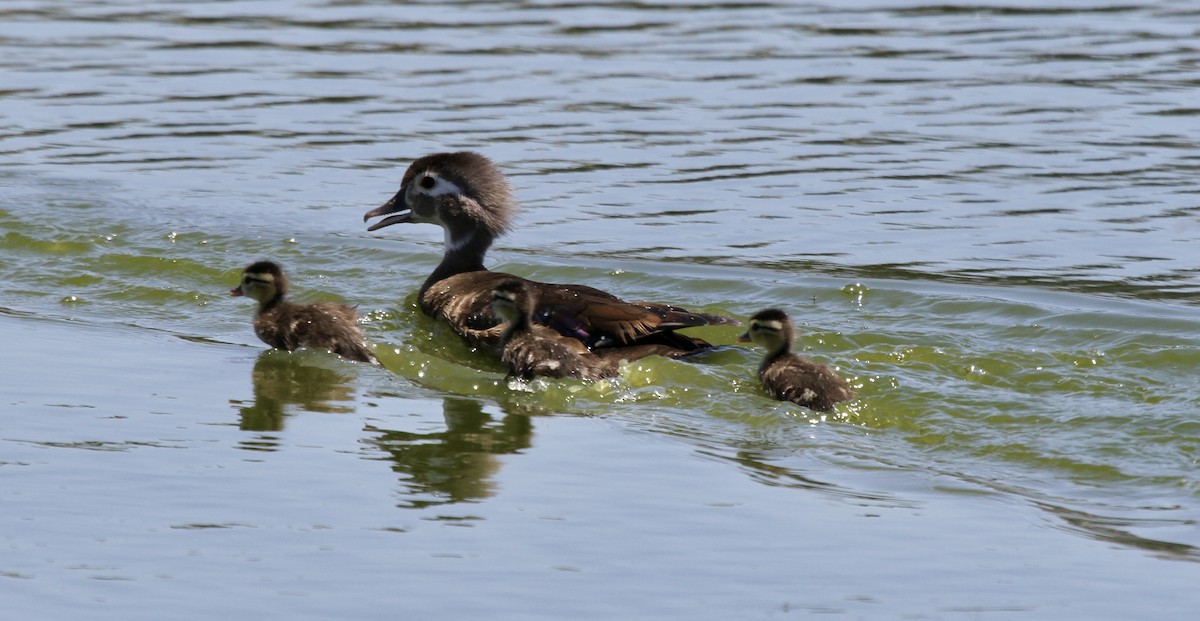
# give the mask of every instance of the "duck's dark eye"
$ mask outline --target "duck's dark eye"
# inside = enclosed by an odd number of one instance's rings
[[[433,177],[429,176],[424,176],[419,182],[420,187],[427,190],[432,189],[436,185],[436,181]]]

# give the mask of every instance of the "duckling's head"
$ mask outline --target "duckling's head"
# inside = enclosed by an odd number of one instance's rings
[[[289,285],[280,265],[270,261],[259,261],[248,266],[243,272],[240,285],[229,292],[232,297],[246,296],[257,301],[261,304],[267,304],[283,298],[287,291]]]
[[[513,279],[503,281],[495,286],[491,293],[491,304],[493,311],[511,325],[516,325],[528,317],[530,309],[529,305],[530,299],[525,285],[520,280]]]
[[[493,239],[508,231],[517,206],[510,187],[501,171],[487,158],[479,153],[465,151],[427,155],[414,161],[404,174],[399,192],[383,205],[364,214],[364,222],[376,216],[389,216],[367,228],[371,232],[397,223],[408,222],[437,224],[447,231],[447,244],[467,241],[473,234],[482,233]]]
[[[775,355],[789,351],[794,337],[794,327],[789,317],[784,311],[777,309],[767,309],[757,313],[750,318],[748,330],[737,338],[738,342],[753,342],[766,348],[769,355]]]

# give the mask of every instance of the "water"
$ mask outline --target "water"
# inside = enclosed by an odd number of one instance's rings
[[[561,619],[580,618],[1193,618],[1200,543],[1196,369],[1200,362],[1195,245],[1200,234],[1195,186],[1199,4],[1009,3],[673,3],[57,2],[11,0],[0,5],[0,324],[5,343],[0,434],[0,596],[20,618],[364,617]],[[759,353],[728,347],[695,364],[650,359],[628,367],[617,382],[506,384],[498,365],[416,311],[412,294],[439,259],[441,232],[409,224],[367,234],[360,215],[390,197],[406,164],[423,153],[466,148],[484,151],[508,172],[524,208],[517,228],[488,255],[492,268],[744,317],[769,305],[792,311],[807,354],[840,367],[862,396],[826,417],[764,398],[752,377]],[[386,369],[364,367],[315,352],[264,352],[249,328],[250,304],[225,297],[244,264],[269,256],[288,267],[300,299],[357,302]],[[714,342],[733,343],[736,327],[695,331]]]

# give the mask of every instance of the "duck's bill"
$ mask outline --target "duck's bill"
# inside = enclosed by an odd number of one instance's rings
[[[742,334],[737,337],[736,341],[744,343],[751,342],[750,336],[748,332]]]
[[[229,291],[231,297],[240,297],[244,296],[244,292],[240,286],[232,289]]]
[[[379,216],[389,216],[367,228],[368,231],[374,231],[394,224],[408,222],[411,220],[411,211],[403,199],[403,190],[394,197],[381,206],[365,213],[363,217],[364,222]]]

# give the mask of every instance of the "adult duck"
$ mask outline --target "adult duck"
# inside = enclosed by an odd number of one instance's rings
[[[494,240],[510,230],[517,206],[510,186],[501,171],[487,158],[473,151],[431,154],[413,161],[403,176],[399,191],[383,205],[364,214],[364,222],[384,215],[367,229],[372,232],[398,223],[428,223],[440,226],[445,232],[443,259],[420,287],[418,300],[422,312],[447,322],[454,330],[475,345],[495,350],[504,332],[502,320],[488,307],[497,284],[518,278],[537,302],[532,319],[592,349],[657,344],[657,354],[679,357],[711,346],[705,341],[673,332],[680,328],[709,325],[735,325],[739,322],[725,316],[694,312],[661,303],[625,301],[612,294],[585,285],[543,283],[485,269],[483,260]],[[647,349],[631,351],[631,358]]]

